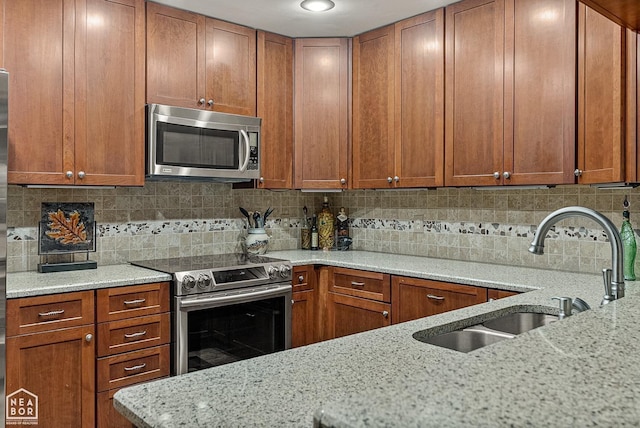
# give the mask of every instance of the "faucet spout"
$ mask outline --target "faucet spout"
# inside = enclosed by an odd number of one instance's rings
[[[611,245],[612,259],[611,280],[610,284],[605,284],[605,300],[615,300],[624,296],[625,292],[625,287],[623,271],[623,249],[621,237],[615,225],[604,215],[594,210],[585,207],[577,206],[570,206],[554,211],[542,220],[537,229],[528,252],[539,255],[544,254],[544,241],[547,234],[553,225],[562,220],[571,217],[586,217],[598,223],[604,230]]]

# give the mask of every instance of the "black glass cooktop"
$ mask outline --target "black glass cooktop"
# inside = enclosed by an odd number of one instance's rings
[[[201,270],[207,269],[221,271],[236,268],[268,263],[287,262],[287,261],[280,259],[257,255],[236,253],[230,254],[223,254],[173,258],[151,260],[129,261],[133,265],[143,267],[171,274],[182,272]]]

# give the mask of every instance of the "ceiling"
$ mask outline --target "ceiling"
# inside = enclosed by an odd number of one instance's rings
[[[164,4],[258,29],[293,37],[324,37],[353,36],[381,26],[453,3],[456,0],[333,0],[336,6],[329,11],[320,13],[307,11],[298,6],[302,0],[154,0],[155,2]]]

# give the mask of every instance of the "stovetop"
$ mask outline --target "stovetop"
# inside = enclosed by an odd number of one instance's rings
[[[266,285],[291,281],[291,273],[292,267],[290,261],[257,255],[235,253],[226,254],[134,261],[129,262],[133,265],[168,273],[173,275],[173,295],[182,296],[214,292]]]
[[[225,254],[209,255],[161,259],[134,261],[129,262],[133,265],[160,271],[165,273],[174,274],[184,272],[198,271],[206,269],[214,271],[229,270],[250,266],[277,263],[284,263],[289,261],[264,256],[238,253]]]

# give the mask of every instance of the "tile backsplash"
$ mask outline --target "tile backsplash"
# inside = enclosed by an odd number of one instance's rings
[[[631,222],[635,226],[639,225],[634,208],[640,209],[640,190],[604,190],[583,186],[559,186],[551,189],[521,190],[485,190],[446,188],[434,190],[403,190],[389,191],[361,190],[327,194],[334,212],[344,205],[350,218],[354,249],[537,267],[570,271],[596,273],[611,264],[611,250],[605,234],[595,222],[581,218],[568,219],[558,225],[545,242],[545,255],[535,257],[527,251],[538,223],[551,211],[568,205],[580,205],[598,210],[620,225],[623,199],[628,194],[631,202]],[[240,250],[247,225],[238,208],[264,211],[270,206],[275,209],[267,226],[271,238],[270,249],[299,249],[299,229],[303,206],[307,205],[310,214],[320,209],[323,194],[290,191],[237,190],[226,184],[175,182],[149,182],[142,188],[90,189],[37,189],[9,186],[7,219],[8,229],[8,272],[35,270],[40,259],[37,253],[37,228],[41,202],[94,202],[98,228],[97,251],[89,256],[101,265],[123,263],[129,260],[223,253]]]

